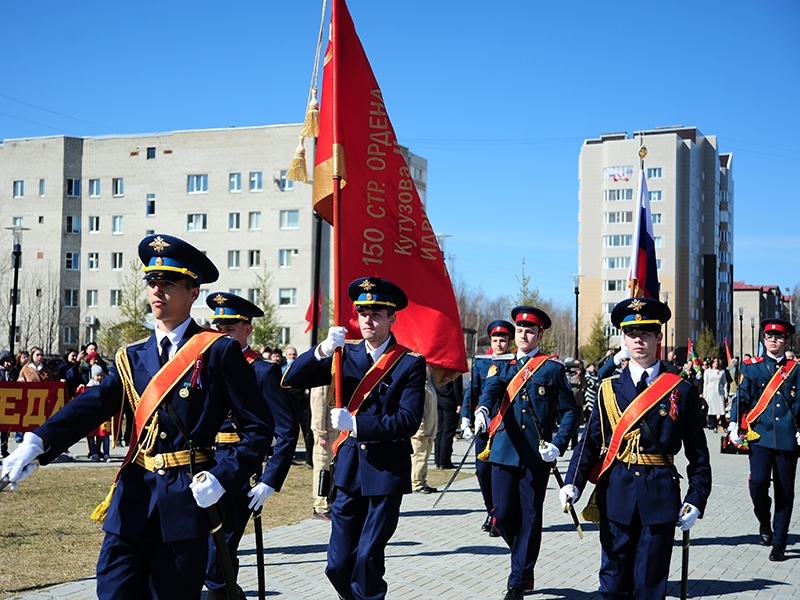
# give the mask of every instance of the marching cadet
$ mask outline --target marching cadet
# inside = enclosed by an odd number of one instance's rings
[[[508,362],[505,368],[487,376],[475,415],[476,432],[488,431],[490,439],[481,457],[491,463],[494,524],[511,550],[511,565],[505,600],[520,600],[526,590],[533,590],[534,568],[541,547],[542,508],[550,472],[554,462],[566,449],[579,420],[580,412],[566,377],[564,365],[538,350],[545,330],[551,326],[551,320],[543,310],[529,306],[517,306],[511,313],[515,326],[516,358]],[[553,436],[553,416],[558,413],[560,424],[558,430]],[[499,404],[497,414],[489,421],[490,411]]]
[[[759,522],[759,533],[764,546],[772,546],[769,557],[770,561],[783,561],[793,506],[799,444],[800,402],[797,395],[800,388],[800,371],[795,360],[787,357],[786,342],[795,332],[795,327],[790,322],[779,319],[766,319],[761,321],[766,355],[744,360],[738,398],[733,398],[728,436],[735,445],[741,443],[740,424],[745,430],[751,447],[749,489],[755,515]],[[770,522],[771,500],[769,494],[771,476],[774,481],[775,508],[774,519]]]
[[[426,365],[424,358],[397,343],[391,329],[397,318],[396,312],[408,305],[407,295],[391,281],[375,277],[356,279],[348,288],[349,296],[354,302],[363,341],[345,347],[345,327],[332,326],[325,341],[298,357],[284,375],[283,386],[303,388],[326,385],[331,382],[332,358],[336,348],[343,347],[342,363],[344,408],[331,409],[332,425],[343,432],[334,447],[333,483],[334,489],[331,507],[331,535],[328,550],[326,574],[341,598],[360,600],[385,598],[387,590],[384,574],[385,547],[397,527],[402,496],[411,492],[411,438],[418,429],[423,414]]]
[[[166,235],[149,235],[139,245],[149,303],[157,323],[153,334],[146,340],[119,350],[109,374],[99,386],[91,387],[50,418],[34,432],[26,433],[23,441],[2,467],[13,488],[39,466],[47,464],[78,440],[120,411],[122,402],[130,401],[136,412],[133,439],[106,504],[96,512],[99,519],[107,509],[103,527],[105,535],[97,565],[97,594],[100,599],[137,600],[144,598],[197,600],[202,590],[208,547],[209,525],[208,512],[226,492],[237,493],[261,464],[272,438],[272,419],[265,405],[250,400],[258,395],[254,373],[243,357],[239,343],[216,332],[201,329],[190,316],[191,307],[199,294],[199,284],[215,282],[219,274],[206,255],[181,239]],[[223,419],[231,411],[242,439],[228,456],[215,461],[211,448]]]
[[[601,383],[595,406],[578,447],[574,452],[558,498],[564,506],[577,500],[587,481],[596,482],[595,493],[589,504],[599,515],[584,511],[584,517],[599,522],[602,557],[599,575],[600,591],[603,598],[649,600],[664,600],[676,523],[684,530],[690,529],[704,510],[711,488],[711,471],[697,390],[657,358],[657,348],[662,339],[661,326],[669,320],[671,312],[668,306],[653,299],[633,298],[617,303],[611,314],[612,324],[623,331],[624,343],[630,355],[629,363],[619,375],[612,375]],[[678,473],[673,458],[683,447],[687,460],[688,488],[682,502]]]
[[[263,360],[258,352],[249,347],[248,340],[253,330],[252,319],[264,316],[263,311],[259,307],[245,299],[227,292],[213,292],[208,295],[206,304],[215,311],[210,320],[218,331],[231,337],[241,345],[244,357],[255,371],[260,397],[252,397],[255,402],[263,401],[271,412],[274,422],[275,443],[263,473],[256,472],[257,482],[252,488],[248,482],[239,492],[222,496],[226,517],[223,523],[223,528],[234,570],[238,574],[237,550],[251,513],[259,511],[268,498],[275,492],[279,492],[289,472],[297,443],[299,427],[287,390],[281,387],[281,365]],[[205,584],[208,590],[206,600],[222,600],[228,598],[223,570],[217,557],[215,542],[212,536],[209,540],[209,557]],[[231,455],[239,442],[238,425],[234,419],[227,419],[217,435],[216,457],[219,462],[223,457]],[[244,592],[239,588],[240,597],[244,597]]]
[[[483,383],[489,374],[495,374],[499,368],[505,368],[505,363],[514,358],[514,354],[507,354],[514,331],[514,325],[504,320],[494,320],[487,326],[487,334],[490,338],[490,353],[485,356],[475,356],[473,360],[470,385],[465,392],[461,410],[461,427],[462,435],[467,441],[471,440],[473,434],[470,428],[471,419],[483,390]],[[477,479],[487,513],[486,518],[481,528],[492,537],[500,536],[493,524],[493,506],[491,476],[492,467],[490,463],[477,459],[478,455],[484,451],[489,438],[488,433],[485,431],[477,434],[478,438],[475,443],[476,460],[475,465]],[[489,413],[490,417],[494,416],[497,407],[492,407]]]

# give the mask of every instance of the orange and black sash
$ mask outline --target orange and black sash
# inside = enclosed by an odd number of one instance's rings
[[[634,399],[622,413],[620,420],[614,430],[605,456],[597,478],[598,480],[608,468],[610,468],[616,458],[624,436],[633,428],[658,401],[673,390],[683,380],[678,374],[666,372],[658,376],[655,381]]]
[[[773,375],[761,395],[755,407],[747,413],[743,415],[743,424],[745,428],[749,428],[762,414],[784,381],[793,371],[797,364],[796,360],[787,360]]]
[[[396,343],[387,349],[367,372],[361,380],[347,406],[348,411],[355,416],[363,402],[398,362],[410,349]],[[348,437],[350,432],[341,432],[339,436],[333,445],[333,452],[335,456],[340,446]]]
[[[537,354],[526,362],[522,369],[516,373],[507,386],[500,406],[498,412],[490,422],[488,431],[490,439],[493,438],[502,423],[505,414],[516,396],[525,384],[533,375],[546,361],[550,357],[546,354]]]

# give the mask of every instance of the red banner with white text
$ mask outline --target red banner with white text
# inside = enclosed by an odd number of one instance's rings
[[[0,431],[8,431],[21,432],[32,431],[43,424],[45,420],[64,407],[68,399],[65,382],[0,382]]]

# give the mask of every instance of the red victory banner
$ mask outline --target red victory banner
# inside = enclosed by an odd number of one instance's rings
[[[332,4],[331,37],[324,58],[322,94],[319,117],[320,128],[314,173],[313,196],[317,213],[334,226],[334,321],[347,327],[349,336],[358,338],[357,316],[347,292],[348,283],[360,277],[376,276],[385,278],[400,286],[408,296],[410,305],[399,314],[393,329],[399,343],[423,354],[435,371],[437,382],[445,382],[467,370],[465,346],[455,295],[433,227],[428,218],[394,132],[381,91],[358,36],[344,0],[334,0]]]
[[[0,431],[8,431],[21,432],[32,431],[44,423],[44,421],[65,406],[67,400],[66,385],[62,382],[0,382]]]

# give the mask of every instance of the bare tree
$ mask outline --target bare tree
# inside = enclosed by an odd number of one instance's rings
[[[139,262],[133,259],[129,265],[128,273],[124,277],[120,288],[119,305],[119,318],[101,325],[99,333],[99,342],[101,347],[112,353],[121,347],[130,344],[148,336],[149,332],[145,325],[148,306],[139,268]]]
[[[252,337],[254,345],[274,347],[280,345],[280,332],[282,324],[278,317],[277,307],[271,299],[272,275],[267,269],[265,265],[261,274],[257,275],[255,288],[257,297],[252,301],[264,311],[264,316],[253,319],[253,330]]]

